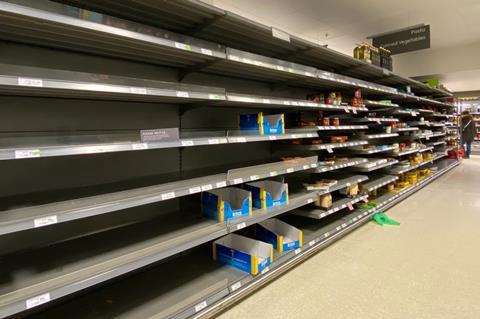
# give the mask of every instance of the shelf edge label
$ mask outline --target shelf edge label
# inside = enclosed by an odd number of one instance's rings
[[[50,293],[47,293],[40,295],[26,300],[26,309],[30,309],[36,307],[45,303],[49,302],[51,299]]]
[[[45,226],[55,224],[58,222],[57,216],[55,215],[51,215],[53,216],[48,216],[35,219],[34,220],[34,228],[42,227]]]
[[[278,29],[272,27],[272,36],[279,39],[283,40],[287,42],[290,42],[290,35],[287,33]]]
[[[25,78],[19,77],[18,80],[18,85],[24,86],[37,87],[43,87],[43,80],[41,79],[29,78]]]

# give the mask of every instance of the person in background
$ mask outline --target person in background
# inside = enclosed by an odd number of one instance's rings
[[[461,135],[461,141],[462,145],[465,149],[465,157],[466,159],[470,158],[471,150],[471,145],[474,140],[476,134],[475,123],[472,116],[468,110],[463,111],[460,119]]]

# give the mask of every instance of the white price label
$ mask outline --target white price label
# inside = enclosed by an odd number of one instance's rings
[[[349,109],[347,108],[349,107],[344,107],[344,111],[347,113],[350,113]]]
[[[269,136],[269,140],[275,140],[278,138],[275,136]]]
[[[51,300],[50,293],[46,293],[26,300],[26,309],[30,309],[38,306],[48,302]]]
[[[288,173],[290,173],[294,172],[294,168],[289,168],[285,171]]]
[[[40,150],[36,149],[38,150],[15,150],[15,157],[16,159],[29,158],[37,158],[41,156],[41,154]]]
[[[195,306],[195,311],[196,313],[202,310],[207,307],[207,303],[208,302],[204,301],[200,303]]]
[[[330,233],[328,232],[324,234],[325,239],[326,238],[330,236]]]
[[[303,165],[303,169],[306,170],[310,168],[310,166],[308,165]]]
[[[319,165],[316,163],[314,163],[310,165],[312,169],[313,168],[315,168]]]
[[[376,123],[380,125],[381,123],[381,121],[380,120],[376,120]]]
[[[353,114],[357,114],[357,111],[355,107],[352,107],[352,110]]]
[[[175,192],[168,192],[170,193],[161,194],[161,196],[162,200],[166,200],[171,199],[175,197]]]
[[[239,184],[243,183],[243,178],[238,178],[233,180],[233,184]]]
[[[229,59],[233,60],[234,61],[239,61],[240,60],[238,56],[233,55],[229,55]]]
[[[254,59],[253,64],[254,64],[258,66],[263,66],[263,62],[255,60]]]
[[[208,143],[212,145],[213,144],[218,144],[220,143],[219,139],[210,139],[209,138]]]
[[[209,99],[214,100],[221,100],[222,98],[222,96],[217,94],[209,94]]]
[[[201,50],[202,54],[209,55],[209,56],[213,56],[213,54],[212,50],[208,49],[201,48]]]
[[[276,176],[279,174],[275,171],[270,172],[269,174],[271,177]]]
[[[39,87],[43,87],[43,80],[39,79],[29,78],[18,78],[18,84],[22,86]]]
[[[339,226],[335,228],[337,229],[335,230],[339,231],[343,228],[340,226]]]
[[[269,99],[263,99],[263,103],[266,104],[270,104],[271,102],[271,100]]]
[[[242,287],[242,283],[240,282],[236,282],[238,283],[233,284],[230,288],[232,292],[236,290],[237,290]]]
[[[246,137],[238,137],[236,140],[237,143],[246,143],[247,141]]]
[[[148,149],[148,144],[146,143],[134,143],[136,144],[132,144],[132,149],[135,150],[144,150]]]
[[[327,147],[326,149],[328,153],[333,153],[332,147]]]
[[[347,226],[346,222],[345,224],[344,222],[342,225],[342,228],[346,228]]]
[[[328,214],[324,213],[321,213],[320,216],[322,218],[326,216]]]
[[[285,68],[282,66],[278,65],[276,66],[277,70],[281,71],[285,71]]]
[[[190,51],[191,50],[191,46],[187,44],[176,42],[175,43],[175,47],[181,49]]]
[[[205,185],[201,186],[201,190],[203,191],[207,191],[212,189],[214,187],[210,184]]]
[[[269,267],[265,267],[261,272],[261,274],[264,274],[269,271]]]
[[[142,87],[130,87],[130,93],[135,94],[139,94],[146,95],[147,93],[147,89]]]
[[[51,216],[48,216],[35,219],[34,220],[34,226],[35,228],[55,224],[58,222],[56,214]]]
[[[193,194],[196,193],[201,192],[201,187],[197,186],[198,187],[189,188],[189,194]]]
[[[246,223],[244,222],[237,224],[236,229],[237,230],[238,230],[242,229],[246,227]]]
[[[306,137],[312,138],[310,137],[314,137],[314,135],[310,133],[306,135],[308,136]]]
[[[313,240],[309,242],[309,246],[313,246],[315,243],[315,241]]]
[[[314,202],[314,200],[312,199],[308,199],[307,202],[307,204],[310,204]]]
[[[354,210],[354,208],[351,202],[350,201],[347,205],[347,206],[350,211]]]
[[[226,187],[226,185],[227,185],[225,181],[221,181],[223,182],[218,182],[216,183],[216,187],[219,188]]]
[[[287,33],[283,31],[273,28],[272,29],[272,36],[279,39],[283,40],[287,42],[290,42],[290,35]]]
[[[298,248],[294,251],[295,255],[296,255],[300,253],[301,252],[301,248]]]
[[[177,91],[176,94],[177,98],[178,97],[188,98],[189,97],[189,93],[184,91]]]
[[[194,141],[192,140],[182,140],[181,143],[182,146],[185,147],[190,146],[194,146]]]
[[[252,175],[251,177],[250,175],[250,180],[253,181],[258,180],[259,179],[259,175]]]

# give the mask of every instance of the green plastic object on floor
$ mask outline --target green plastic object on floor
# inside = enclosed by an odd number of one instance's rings
[[[394,220],[389,218],[384,212],[377,212],[373,217],[374,221],[378,224],[382,226],[384,225],[388,225],[399,226],[400,224],[400,223]]]

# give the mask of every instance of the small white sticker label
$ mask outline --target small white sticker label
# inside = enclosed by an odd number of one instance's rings
[[[39,79],[29,78],[18,78],[18,84],[22,86],[39,87],[43,87],[43,80]]]
[[[176,94],[177,98],[178,97],[188,98],[189,97],[189,93],[184,91],[177,91]]]
[[[357,111],[355,107],[352,107],[352,110],[353,114],[357,114]]]
[[[272,36],[276,38],[278,38],[287,42],[290,42],[290,35],[287,33],[283,31],[273,28],[272,29]]]
[[[313,240],[309,242],[309,245],[310,247],[314,245],[315,243],[315,241]]]
[[[285,71],[285,68],[282,66],[278,65],[276,66],[277,70],[281,71]]]
[[[243,183],[243,178],[238,178],[233,180],[233,184],[239,184]]]
[[[324,234],[325,239],[326,238],[330,236],[330,233],[328,232]]]
[[[270,172],[269,174],[271,177],[276,176],[279,174],[275,171]]]
[[[194,142],[191,140],[182,140],[181,143],[181,145],[185,147],[190,146],[194,146]]]
[[[261,272],[261,274],[264,274],[269,271],[269,267],[264,268]]]
[[[329,153],[333,153],[332,146],[331,148],[330,146],[326,148],[327,152]]]
[[[201,50],[202,54],[209,55],[209,56],[213,56],[213,54],[212,50],[201,48]]]
[[[242,283],[240,282],[238,282],[234,284],[230,287],[232,292],[236,290],[237,290],[242,287]]]
[[[351,202],[350,201],[347,205],[347,206],[350,211],[354,210],[354,208]]]
[[[214,100],[221,100],[222,98],[222,96],[217,94],[209,94],[209,99]]]
[[[250,175],[250,180],[253,181],[260,179],[259,178],[259,176],[257,175],[252,175],[251,177]]]
[[[175,192],[168,192],[170,193],[161,194],[161,196],[162,200],[166,200],[171,199],[175,197]]]
[[[132,149],[135,150],[144,150],[148,149],[148,144],[146,143],[134,143],[136,144],[132,144]]]
[[[246,143],[247,141],[246,137],[238,137],[236,140],[237,143]]]
[[[244,222],[238,224],[237,225],[236,229],[238,230],[242,229],[246,227],[246,223]]]
[[[349,107],[344,107],[344,111],[347,113],[350,113],[349,109],[347,108]]]
[[[340,226],[339,226],[335,228],[337,229],[335,230],[339,231],[343,228]]]
[[[346,228],[347,226],[346,222],[345,224],[344,222],[342,225],[342,228]]]
[[[15,157],[16,159],[29,158],[37,158],[41,156],[41,154],[40,150],[36,149],[38,150],[16,150],[15,153]]]
[[[294,168],[289,168],[285,171],[288,173],[290,173],[294,172]]]
[[[319,164],[315,163],[310,165],[312,168],[316,168],[318,165]]]
[[[298,248],[294,251],[296,256],[298,254],[301,252],[301,248]]]
[[[50,295],[50,293],[46,293],[26,300],[26,309],[30,309],[38,306],[48,302],[51,300]]]
[[[310,168],[310,166],[308,165],[303,165],[303,169],[306,170]]]
[[[201,192],[201,187],[197,186],[198,187],[189,188],[189,194],[193,194],[196,193]]]
[[[175,47],[181,49],[190,51],[191,50],[191,46],[187,44],[176,42],[175,43]]]
[[[48,216],[40,218],[34,219],[34,226],[35,228],[55,224],[58,222],[56,214],[51,216]]]
[[[143,94],[143,95],[147,94],[147,89],[142,87],[130,87],[130,93],[135,94]]]
[[[213,144],[218,144],[220,143],[219,139],[210,139],[209,138],[208,143],[212,145]]]
[[[202,310],[207,307],[207,303],[208,302],[204,301],[200,303],[195,306],[195,311],[196,313]]]
[[[275,136],[269,136],[269,140],[275,140],[278,138]]]
[[[227,185],[225,181],[221,181],[223,182],[218,182],[216,183],[216,187],[219,188],[226,187],[226,185]]]
[[[207,191],[212,189],[214,187],[210,184],[205,185],[201,186],[201,190],[203,191]]]

